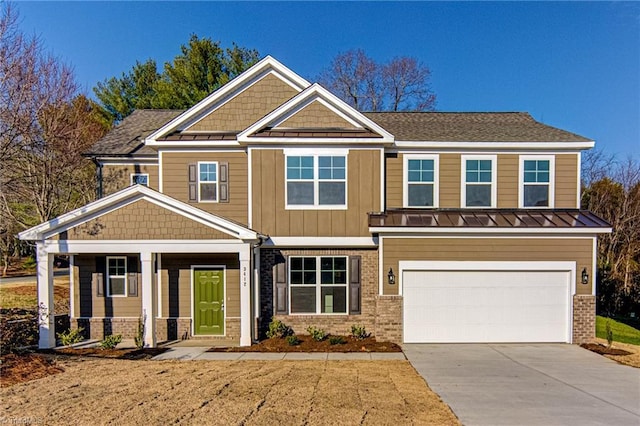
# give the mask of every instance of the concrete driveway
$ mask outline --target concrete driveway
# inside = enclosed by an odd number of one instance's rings
[[[608,359],[574,345],[557,344],[406,344],[402,346],[408,359],[429,385],[452,409],[464,425],[640,425],[640,369],[620,365]]]

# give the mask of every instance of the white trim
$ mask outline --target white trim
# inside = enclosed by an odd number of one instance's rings
[[[348,156],[350,150],[346,148],[313,148],[305,147],[303,148],[282,148],[282,151],[285,156],[335,156]]]
[[[162,257],[162,253],[155,253],[156,265],[156,274],[157,296],[157,318],[161,318],[163,311],[163,302],[162,295],[163,297],[162,286],[162,263],[161,261]]]
[[[439,154],[404,154],[403,159],[403,208],[439,208],[439,186],[440,182],[439,175]],[[408,164],[409,160],[432,160],[434,163],[434,179],[432,183],[433,187],[433,206],[409,206],[408,185],[409,185],[408,178]],[[426,184],[424,183],[414,183],[417,184]]]
[[[161,253],[238,253],[245,249],[248,244],[238,240],[48,240],[37,242],[43,246],[44,252],[53,254],[76,253],[94,253],[115,254],[147,251]]]
[[[266,247],[377,247],[377,239],[372,237],[285,237],[272,236],[264,242],[263,246]]]
[[[243,143],[264,142],[273,143],[273,138],[251,137],[250,135],[275,122],[293,111],[297,111],[301,105],[305,106],[309,103],[315,100],[322,99],[326,101],[328,106],[335,112],[341,112],[344,117],[351,117],[350,121],[379,134],[383,138],[359,138],[355,139],[347,138],[311,138],[315,142],[321,141],[329,143],[342,143],[344,139],[348,139],[349,143],[359,142],[376,143],[389,143],[393,142],[394,138],[390,133],[331,93],[318,84],[314,83],[267,115],[238,134],[237,137],[238,142]],[[279,143],[293,142],[298,143],[302,142],[309,143],[309,138],[283,138]]]
[[[536,209],[552,209],[555,205],[555,155],[520,155],[519,158],[518,204],[519,208]],[[524,206],[524,188],[525,184],[524,179],[524,161],[549,161],[549,181],[547,185],[548,187],[548,197],[549,205],[537,207],[535,206]]]
[[[190,265],[191,297],[191,302],[190,306],[191,310],[191,336],[221,336],[226,337],[227,328],[226,321],[226,308],[225,304],[226,300],[226,288],[227,278],[226,265]],[[194,276],[196,269],[203,270],[223,270],[223,325],[222,323],[223,330],[223,334],[195,334],[195,300],[195,288],[194,290],[195,285]]]
[[[130,185],[134,185],[134,176],[146,176],[147,182],[147,184],[140,184],[146,186],[150,186],[149,173],[130,173]]]
[[[530,228],[520,228],[470,227],[369,227],[369,233],[400,234],[454,234],[521,234],[525,235],[527,234],[538,235],[542,233],[547,234],[586,234],[591,235],[605,233],[611,233],[612,228],[546,228],[542,227]]]
[[[196,178],[197,185],[197,197],[198,203],[218,203],[219,197],[219,165],[218,161],[197,161],[197,180]],[[215,165],[215,173],[216,177],[215,184],[215,200],[201,200],[201,183],[213,183],[210,181],[205,181],[201,182],[200,177],[201,172],[200,169],[200,165]]]
[[[247,187],[247,223],[249,228],[253,227],[252,226],[253,218],[253,199],[252,201],[253,193],[253,182],[252,159],[252,151],[249,147],[247,150],[247,165],[248,163],[247,172],[248,173],[247,178],[248,182]]]
[[[159,164],[158,175],[159,182],[158,184],[159,192],[163,194],[163,152],[159,150],[158,151],[158,155],[159,159],[158,164]]]
[[[597,283],[597,258],[598,254],[597,241],[597,237],[594,237],[592,247],[592,258],[591,277],[592,295],[596,297]]]
[[[348,168],[348,150],[323,150],[312,152],[305,150],[292,150],[286,149],[284,161],[284,182],[285,210],[348,210]],[[320,179],[319,174],[319,157],[334,157],[344,157],[345,179]],[[288,168],[288,157],[312,157],[313,161],[313,179],[295,179],[289,180],[287,176]],[[344,183],[345,193],[345,197],[344,204],[330,205],[320,204],[320,182]],[[289,204],[288,197],[288,184],[291,180],[292,183],[313,183],[313,188],[314,204]]]
[[[75,318],[75,257],[72,253],[69,256],[69,275],[70,283],[69,306],[69,314],[71,318]]]
[[[379,174],[380,182],[380,204],[379,211],[385,211],[386,207],[386,177],[385,172],[386,168],[385,153],[385,149],[380,149],[380,176]]]
[[[399,148],[421,148],[426,149],[430,148],[437,149],[470,149],[474,150],[479,149],[518,150],[525,149],[536,149],[549,150],[558,149],[581,150],[589,149],[594,147],[595,141],[555,142],[518,142],[514,141],[510,142],[496,142],[462,141],[447,142],[441,141],[406,141],[396,140],[395,146]]]
[[[567,324],[567,343],[572,343],[573,339],[573,297],[576,293],[576,270],[577,266],[576,262],[566,261],[398,261],[398,287],[399,295],[403,295],[403,272],[411,270],[419,270],[432,271],[436,270],[449,271],[556,271],[569,272]]]
[[[156,329],[156,323],[155,319],[157,313],[154,308],[154,302],[156,293],[154,287],[153,256],[151,251],[141,251],[139,257],[141,277],[140,289],[141,306],[142,310],[141,314],[146,317],[144,324],[144,341],[146,347],[156,347],[157,342]]]
[[[53,264],[53,255],[45,250],[43,242],[36,242],[37,264],[37,301],[39,309],[40,319],[38,322],[39,336],[38,345],[40,349],[55,347],[56,341],[54,320],[55,316],[54,307],[54,287]]]
[[[96,160],[104,166],[134,166],[157,167],[158,165],[158,158],[156,157],[145,159],[133,159],[129,161],[125,158],[118,157],[109,159],[103,158],[97,158]]]
[[[379,238],[378,259],[378,273],[379,283],[378,288],[380,296],[384,295],[384,245],[383,241],[385,237],[381,235]]]
[[[106,256],[105,275],[105,285],[106,289],[105,293],[105,297],[115,298],[118,297],[128,297],[128,263],[127,256]],[[111,286],[110,279],[113,278],[124,278],[124,294],[111,294],[110,290]],[[110,264],[109,264],[111,260],[124,260],[124,275],[111,275],[110,272]]]
[[[267,74],[272,73],[280,78],[294,88],[299,91],[309,86],[310,83],[290,70],[272,57],[267,55],[266,57],[222,87],[211,94],[194,106],[145,138],[145,144],[151,146],[158,144],[157,139],[169,132],[174,130],[189,121],[194,120],[197,115],[204,112],[212,107],[216,102],[223,101],[227,96],[232,97],[233,92],[250,82],[253,79],[261,77],[261,74]]]
[[[463,154],[461,157],[461,177],[460,181],[461,185],[461,191],[460,206],[463,208],[472,208],[483,209],[496,208],[497,204],[497,155]],[[486,185],[487,183],[480,182],[474,183],[467,183],[466,178],[466,160],[491,160],[491,169],[492,179],[490,183],[491,187],[491,201],[489,206],[466,206],[466,192],[468,184],[475,185]]]
[[[326,254],[324,255],[290,255],[287,264],[288,307],[288,315],[294,316],[305,315],[321,316],[334,315],[349,315],[349,265],[349,255],[342,255]],[[315,258],[316,262],[315,268],[316,276],[313,286],[316,291],[316,301],[315,312],[292,312],[292,286],[296,288],[311,288],[312,284],[291,284],[291,258]],[[334,258],[341,258],[345,259],[345,284],[321,284],[321,257]],[[345,312],[321,312],[322,308],[322,300],[321,291],[323,286],[331,288],[345,288]]]
[[[580,208],[581,206],[581,198],[582,192],[581,183],[581,173],[582,157],[581,152],[579,152],[575,155],[577,155],[577,168],[576,199],[576,203],[575,208]]]

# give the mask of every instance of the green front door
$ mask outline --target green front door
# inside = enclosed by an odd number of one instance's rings
[[[194,270],[194,333],[197,335],[224,335],[224,270],[211,270]]]

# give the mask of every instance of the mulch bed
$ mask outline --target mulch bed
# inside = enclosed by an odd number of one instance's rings
[[[56,364],[55,360],[41,355],[33,354],[17,355],[19,354],[8,354],[0,357],[0,387],[7,387],[19,383],[39,379],[54,374],[60,373],[65,370]]]
[[[394,343],[386,342],[377,342],[374,337],[369,337],[362,340],[354,339],[350,337],[343,337],[344,344],[331,344],[328,338],[319,342],[312,339],[311,336],[299,335],[300,344],[291,346],[285,338],[276,338],[266,339],[247,347],[233,347],[223,348],[217,347],[209,349],[208,352],[335,352],[339,353],[354,352],[402,352],[401,347]]]
[[[621,356],[630,355],[631,353],[627,351],[621,349],[609,348],[604,345],[596,343],[587,343],[585,344],[579,345],[584,348],[599,354],[602,355],[608,355]]]
[[[95,347],[91,347],[89,348],[62,348],[44,351],[44,352],[59,355],[72,356],[105,358],[135,360],[140,360],[149,359],[166,351],[167,348],[119,349],[103,349]]]

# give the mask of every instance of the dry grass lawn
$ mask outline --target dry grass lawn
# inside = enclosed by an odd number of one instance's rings
[[[29,281],[14,283],[3,283],[0,287],[0,308],[11,309],[9,308],[36,309],[38,305],[37,298],[37,290],[35,278]],[[54,301],[55,305],[54,309],[56,313],[64,313],[68,312],[69,306],[69,283],[70,281],[68,276],[54,277]]]
[[[447,405],[429,389],[408,361],[140,361],[71,358],[59,360],[66,372],[37,380],[0,389],[0,416],[6,420],[30,418],[47,425],[140,424],[192,424],[295,425],[418,424],[449,425],[460,424]]]
[[[621,349],[631,353],[630,355],[623,355],[619,356],[609,355],[603,355],[622,364],[628,365],[636,368],[640,368],[640,346],[624,343],[617,342],[613,342],[612,347],[616,349]],[[596,342],[605,345],[608,343],[605,339],[595,338]]]

